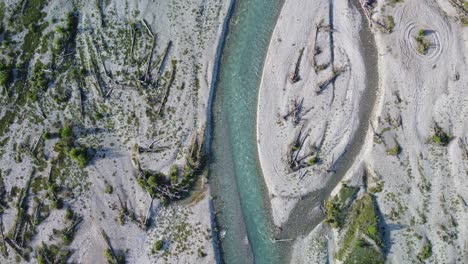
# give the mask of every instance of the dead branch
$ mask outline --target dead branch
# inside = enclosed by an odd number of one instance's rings
[[[150,217],[152,205],[153,205],[154,197],[150,195],[150,205],[148,207],[147,211],[143,225],[145,228],[146,226],[147,228],[148,220]]]
[[[146,28],[148,32],[151,36],[151,37],[156,38],[156,36],[154,35],[152,31],[148,25],[146,20],[144,18],[143,20],[143,24]]]
[[[295,83],[299,81],[300,81],[299,70],[300,70],[300,66],[303,54],[305,48],[302,48],[299,53],[298,59],[297,59],[294,70],[290,75],[290,79],[291,83]]]
[[[326,80],[319,83],[318,86],[318,91],[316,91],[317,95],[321,94],[325,89],[325,88],[336,80],[339,75],[345,71],[345,67],[341,67],[334,70],[332,76],[327,79]]]

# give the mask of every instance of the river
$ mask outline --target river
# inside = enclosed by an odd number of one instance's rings
[[[222,258],[225,263],[286,263],[289,256],[289,245],[282,243],[272,244],[272,238],[276,236],[280,238],[291,238],[306,234],[314,227],[323,220],[323,214],[311,214],[313,208],[320,206],[351,166],[360,152],[369,127],[369,123],[374,107],[378,85],[377,53],[374,38],[357,0],[352,1],[361,14],[363,26],[360,31],[361,47],[365,65],[372,65],[366,68],[366,86],[363,93],[359,113],[360,123],[345,152],[336,163],[336,172],[330,175],[325,188],[316,193],[311,193],[296,206],[281,234],[276,234],[273,227],[266,189],[258,163],[256,143],[256,116],[257,94],[265,57],[271,35],[282,4],[282,0],[238,0],[235,6],[221,60],[220,69],[214,97],[212,128],[213,132],[211,144],[210,179],[220,234],[224,237],[221,241]]]
[[[211,146],[210,175],[210,185],[212,185],[215,209],[218,213],[216,217],[220,228],[220,233],[226,233],[221,241],[222,257],[225,263],[282,263],[282,254],[276,244],[272,243],[273,232],[270,211],[265,187],[257,159],[256,130],[256,114],[257,94],[262,72],[264,60],[272,32],[282,5],[282,0],[237,0],[235,5],[223,51],[214,98],[212,127],[213,131]]]

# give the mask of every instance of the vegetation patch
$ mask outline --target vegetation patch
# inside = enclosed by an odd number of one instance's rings
[[[393,16],[386,16],[386,22],[387,28],[389,32],[392,32],[395,26],[395,22]]]
[[[343,185],[338,196],[328,200],[326,204],[326,215],[325,222],[329,223],[333,228],[342,228],[346,217],[346,214],[352,199],[358,191],[359,189],[358,187],[354,187],[343,184]]]
[[[453,138],[453,136],[448,135],[445,131],[436,124],[434,128],[434,133],[430,140],[433,143],[440,146],[447,146]]]
[[[401,153],[402,149],[398,142],[395,139],[395,146],[392,148],[386,150],[387,154],[393,156],[397,156]]]
[[[344,260],[344,263],[384,263],[384,257],[381,250],[383,243],[378,227],[379,219],[373,199],[371,195],[366,192],[362,197],[355,201],[345,219],[347,230],[346,228],[341,246],[335,257],[340,260]]]
[[[418,259],[422,262],[427,259],[431,257],[432,255],[432,245],[430,241],[428,239],[426,243],[418,254]]]
[[[424,55],[427,54],[428,48],[429,50],[430,43],[425,37],[425,31],[424,29],[420,29],[418,32],[418,34],[415,39],[418,45],[417,50],[420,54]]]

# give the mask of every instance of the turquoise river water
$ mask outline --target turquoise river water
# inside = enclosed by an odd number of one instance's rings
[[[257,94],[265,57],[272,32],[282,5],[282,0],[237,0],[235,5],[229,26],[221,60],[218,79],[215,90],[213,109],[210,173],[210,183],[212,187],[217,220],[219,227],[219,232],[222,237],[220,246],[223,263],[282,263],[286,254],[279,249],[272,241],[274,235],[264,182],[260,172],[257,158],[256,135],[256,114]]]

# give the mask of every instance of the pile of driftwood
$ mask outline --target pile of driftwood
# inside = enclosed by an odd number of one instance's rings
[[[146,216],[143,222],[142,226],[146,228],[148,226],[153,200],[156,198],[160,199],[162,204],[164,205],[169,202],[179,200],[185,197],[190,191],[191,187],[196,180],[196,177],[199,173],[204,165],[205,135],[205,130],[203,127],[200,132],[195,133],[186,154],[186,164],[183,170],[182,177],[180,177],[177,167],[174,172],[169,174],[170,178],[161,172],[152,172],[148,170],[144,170],[136,157],[133,159],[135,168],[137,171],[136,179],[138,183],[150,196],[150,204],[148,208]],[[153,145],[157,141],[153,141],[147,149],[154,149]],[[127,211],[126,206],[121,202],[122,211],[123,210]],[[140,147],[137,152],[141,153]]]
[[[376,25],[385,32],[387,33],[391,33],[392,29],[387,23],[382,22],[377,19],[373,19],[372,16],[372,11],[374,7],[374,5],[376,1],[374,0],[361,0],[359,1],[370,26]]]
[[[458,11],[461,15],[468,16],[468,8],[466,4],[466,0],[465,2],[462,0],[449,0],[450,3],[454,6],[455,6]]]
[[[309,112],[312,108],[310,108],[304,111],[304,100],[303,96],[300,100],[296,98],[292,100],[289,109],[287,113],[281,116],[281,118],[285,121],[286,121],[291,118],[293,125],[296,126],[301,122],[303,116]]]
[[[310,147],[310,150],[306,152],[302,151],[304,147],[306,141],[309,136],[309,133],[303,133],[303,126],[302,126],[292,142],[290,144],[288,150],[287,161],[288,165],[288,169],[293,172],[297,171],[303,168],[311,166],[311,162],[305,161],[310,157],[314,164],[318,162],[318,156],[317,158],[318,149],[314,146]],[[300,156],[301,152],[303,154]]]
[[[323,20],[321,20],[317,26],[316,24],[316,28],[314,41],[312,53],[312,62],[314,69],[315,73],[319,73],[318,72],[326,69],[330,64],[330,63],[321,64],[317,64],[316,56],[320,54],[322,51],[320,47],[317,44],[318,35],[321,29],[325,31],[330,31],[330,26],[327,26],[323,25]]]

